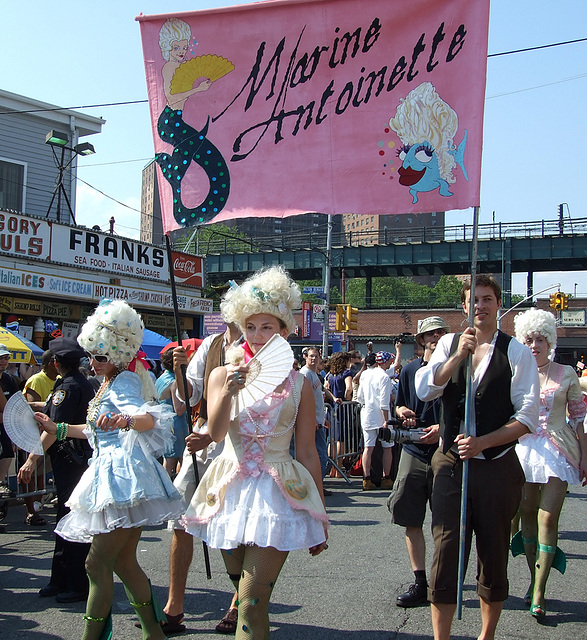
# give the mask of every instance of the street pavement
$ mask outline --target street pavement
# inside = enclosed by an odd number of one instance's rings
[[[432,638],[429,608],[403,609],[395,605],[395,597],[404,591],[412,580],[402,529],[389,524],[385,491],[361,492],[360,479],[354,478],[350,486],[342,480],[326,479],[326,487],[333,490],[333,496],[327,498],[327,507],[332,523],[328,550],[315,558],[302,551],[291,553],[274,590],[270,611],[272,640],[422,640]],[[49,522],[48,527],[30,527],[24,524],[25,508],[21,505],[11,508],[5,521],[7,531],[0,535],[0,640],[78,640],[81,636],[84,603],[60,605],[52,598],[38,598],[38,590],[48,582],[53,545],[54,508],[46,506],[42,512]],[[587,638],[587,488],[573,487],[564,504],[560,529],[560,545],[567,554],[568,566],[564,577],[554,570],[548,583],[547,624],[539,625],[530,615],[522,600],[529,581],[525,557],[510,560],[510,597],[505,605],[497,635],[500,639],[531,640],[582,640]],[[187,632],[176,637],[210,640],[221,638],[213,629],[231,601],[231,585],[225,573],[219,552],[211,550],[212,580],[206,580],[200,540],[196,540],[194,558],[188,581],[185,608]],[[167,595],[170,534],[162,527],[145,530],[138,547],[139,560],[151,580],[162,603]],[[479,631],[479,606],[475,591],[475,558],[473,552],[465,583],[463,616],[453,624],[453,639],[477,638]],[[141,639],[141,633],[134,625],[135,617],[121,585],[117,580],[113,608],[114,640]],[[428,515],[425,529],[431,555]]]

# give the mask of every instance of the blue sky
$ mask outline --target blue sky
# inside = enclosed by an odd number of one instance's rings
[[[488,59],[480,221],[526,221],[557,218],[559,203],[567,203],[572,218],[587,217],[583,187],[587,165],[582,153],[587,144],[587,41],[535,51]],[[146,88],[138,23],[134,19],[139,13],[152,14],[242,4],[228,0],[169,0],[162,2],[151,0],[103,0],[99,4],[67,0],[33,0],[24,5],[3,2],[0,68],[1,86],[6,90],[65,107],[146,99]],[[97,154],[80,160],[79,177],[103,192],[135,209],[140,209],[141,170],[154,153],[147,104],[82,109],[83,112],[106,119],[102,134],[92,138]],[[561,0],[551,3],[528,0],[493,0],[491,4],[489,47],[490,54],[587,37],[587,3],[583,0]],[[78,186],[77,217],[79,224],[98,224],[107,229],[107,221],[114,215],[118,233],[138,238],[139,212],[121,206],[82,184]],[[587,295],[587,283],[583,273],[535,275],[535,291],[559,282],[567,292]],[[471,223],[472,215],[470,211],[448,213],[447,224]],[[524,292],[526,283],[525,273],[514,277],[514,292]]]

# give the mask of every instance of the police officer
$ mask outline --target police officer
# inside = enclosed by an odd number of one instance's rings
[[[65,422],[75,424],[82,424],[86,422],[88,404],[94,395],[94,388],[79,370],[80,359],[86,355],[75,339],[61,337],[50,341],[49,347],[61,376],[56,382],[52,393],[42,410],[55,422]],[[85,560],[91,544],[69,542],[56,535],[56,540],[51,572],[50,582],[38,592],[41,597],[56,596],[56,600],[62,603],[77,602],[87,599],[88,581],[85,569]],[[57,442],[55,437],[44,433],[42,437],[43,443],[51,459],[57,492],[57,522],[69,512],[69,508],[65,505],[85,470],[92,452],[87,440],[68,438]],[[19,473],[19,482],[27,482],[27,476],[32,474],[40,457],[31,453]]]

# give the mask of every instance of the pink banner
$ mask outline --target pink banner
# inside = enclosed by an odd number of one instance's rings
[[[213,221],[254,216],[282,217],[309,212],[379,214],[417,213],[458,209],[479,205],[489,0],[275,0],[227,8],[171,15],[139,16],[143,48],[165,230]]]

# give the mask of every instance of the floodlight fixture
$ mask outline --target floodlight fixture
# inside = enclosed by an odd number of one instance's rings
[[[52,129],[46,136],[46,143],[51,145],[55,161],[59,172],[57,182],[46,214],[48,218],[56,198],[57,198],[57,221],[61,222],[61,201],[63,196],[71,217],[75,224],[75,216],[66,190],[63,183],[65,172],[72,164],[77,156],[86,156],[94,154],[95,150],[92,144],[87,142],[80,143],[72,147],[67,146],[69,142],[69,135]],[[70,157],[66,160],[65,151],[71,152]],[[60,155],[55,151],[56,147],[61,150]]]
[[[73,148],[75,152],[79,155],[83,156],[87,156],[95,154],[95,150],[92,144],[88,142],[84,142],[76,145]]]
[[[56,130],[51,130],[46,136],[46,144],[54,146],[64,147],[68,144],[69,140],[69,136],[65,133],[60,132]]]

